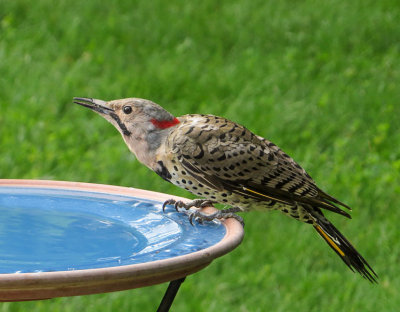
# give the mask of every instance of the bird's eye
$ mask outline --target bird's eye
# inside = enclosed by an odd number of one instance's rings
[[[132,107],[128,105],[127,105],[123,107],[123,112],[126,114],[130,114],[132,111]]]

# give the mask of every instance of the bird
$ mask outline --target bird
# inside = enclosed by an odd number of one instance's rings
[[[377,283],[378,277],[374,270],[343,234],[325,217],[323,210],[330,211],[351,219],[350,214],[341,208],[352,210],[349,206],[329,195],[318,187],[309,174],[296,162],[275,144],[268,140],[255,134],[243,126],[225,118],[207,114],[190,114],[176,117],[157,104],[149,100],[138,98],[129,98],[107,101],[90,98],[75,97],[73,101],[98,113],[108,121],[119,131],[127,146],[137,159],[165,180],[192,193],[200,198],[185,203],[171,199],[166,201],[163,206],[174,205],[176,209],[181,208],[188,209],[192,207],[200,208],[216,203],[230,207],[209,215],[203,213],[197,208],[190,216],[190,223],[194,219],[200,222],[233,217],[243,223],[243,219],[235,213],[253,210],[278,210],[290,217],[312,226],[316,231],[351,270],[358,273],[372,283]]]

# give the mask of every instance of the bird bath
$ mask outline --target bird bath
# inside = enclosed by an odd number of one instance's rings
[[[233,219],[190,225],[187,215],[177,212],[171,207],[167,207],[164,214],[162,210],[162,203],[171,197],[170,195],[123,187],[83,183],[33,180],[0,180],[0,297],[0,301],[15,301],[45,299],[56,297],[82,295],[123,290],[152,285],[177,280],[196,272],[210,264],[214,259],[227,253],[239,245],[243,237],[243,229],[239,222]],[[208,208],[210,212],[215,208]]]

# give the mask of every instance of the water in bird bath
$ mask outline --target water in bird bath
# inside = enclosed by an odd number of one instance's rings
[[[192,227],[187,220],[187,216],[169,209],[164,214],[161,208],[162,202],[127,196],[68,190],[15,187],[0,187],[0,269],[0,273],[15,273],[61,271],[118,266],[164,259],[193,252],[213,245],[225,236],[225,228],[218,222]]]

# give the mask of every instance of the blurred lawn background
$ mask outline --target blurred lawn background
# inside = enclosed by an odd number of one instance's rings
[[[157,102],[177,116],[189,113],[207,113],[225,116],[240,123],[277,144],[305,167],[323,189],[353,207],[352,221],[328,213],[330,218],[356,246],[380,276],[380,285],[372,285],[350,271],[310,227],[289,219],[278,213],[245,213],[245,239],[237,249],[186,280],[173,304],[173,311],[398,311],[400,304],[399,258],[400,132],[400,3],[394,0],[262,1],[231,0],[225,1],[202,0],[198,2],[173,0],[101,1],[0,0],[0,177],[81,181],[129,186],[191,197],[188,193],[166,183],[135,160],[114,128],[92,112],[71,103],[74,96],[101,98],[106,100],[128,97],[143,97]],[[0,311],[155,311],[167,284],[115,293],[20,303],[0,303]]]

